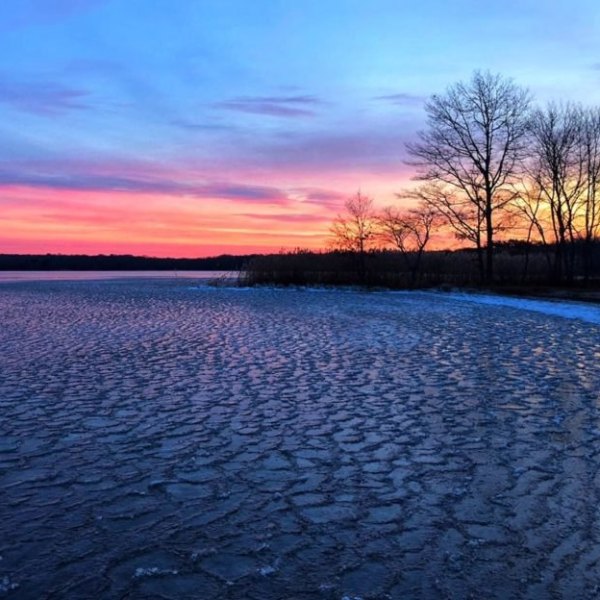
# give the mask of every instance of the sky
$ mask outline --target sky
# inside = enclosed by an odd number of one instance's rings
[[[0,253],[119,253],[185,257],[326,247],[331,220],[343,210],[343,201],[360,190],[381,206],[399,203],[395,195],[411,181],[405,146],[425,124],[424,100],[480,69],[500,73],[529,88],[539,104],[561,99],[600,105],[600,4],[595,0],[506,0],[499,2],[461,0],[45,0],[2,0],[0,7]]]

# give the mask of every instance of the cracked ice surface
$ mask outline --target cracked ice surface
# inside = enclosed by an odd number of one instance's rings
[[[451,598],[594,598],[600,590],[600,325],[508,306],[490,306],[435,294],[276,291],[197,287],[175,281],[3,283],[0,296],[0,595],[17,598],[216,598],[232,599]]]

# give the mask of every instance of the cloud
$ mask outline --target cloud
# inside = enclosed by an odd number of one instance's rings
[[[401,92],[390,94],[377,96],[373,98],[374,100],[387,102],[399,106],[411,106],[420,105],[427,100],[424,96]]]
[[[146,178],[107,174],[87,174],[71,173],[67,174],[29,173],[16,172],[0,169],[0,186],[21,186],[61,190],[104,192],[121,192],[171,195],[176,196],[189,196],[208,199],[234,200],[285,206],[291,202],[286,192],[275,187],[218,181],[198,183],[190,183],[169,178]]]
[[[314,204],[329,208],[337,208],[346,200],[347,196],[339,192],[312,187],[298,187],[290,190],[291,193],[299,197],[300,200],[305,203]]]
[[[307,95],[297,94],[299,95],[277,96],[242,97],[237,100],[251,102],[260,102],[275,103],[297,105],[322,105],[323,101],[312,95]]]
[[[239,97],[226,101],[214,104],[215,107],[223,109],[246,113],[278,117],[312,117],[316,115],[315,107],[323,104],[323,102],[314,96],[306,95],[293,95],[291,96],[270,96],[248,97]]]
[[[277,204],[288,204],[289,201],[285,192],[278,189],[266,186],[261,186],[230,183],[212,183],[201,186],[197,188],[197,195],[207,197],[215,197],[227,199],[240,199],[258,201],[266,201]]]
[[[173,119],[168,123],[171,125],[178,128],[187,130],[208,131],[232,131],[236,129],[236,126],[216,123],[203,123],[191,121],[184,119]]]
[[[272,221],[286,223],[303,223],[307,224],[322,223],[327,221],[327,218],[322,215],[308,214],[280,214],[238,213],[239,216],[261,221]]]
[[[47,82],[10,82],[5,80],[0,82],[0,102],[22,111],[43,116],[57,116],[75,110],[84,110],[91,107],[83,101],[88,95],[87,91],[72,88],[55,83]]]

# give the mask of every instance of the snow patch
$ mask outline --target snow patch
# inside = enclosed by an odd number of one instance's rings
[[[13,590],[17,589],[20,585],[17,583],[11,582],[10,578],[7,576],[5,576],[0,579],[0,593],[6,593]]]
[[[526,310],[569,319],[576,319],[591,323],[600,325],[600,307],[573,301],[535,300],[531,299],[507,297],[498,295],[474,294],[452,292],[443,294],[444,297],[461,302],[468,302],[481,305],[498,306]],[[442,294],[431,292],[438,297]]]
[[[161,569],[157,567],[140,567],[135,569],[134,577],[137,578],[157,576],[170,575],[177,575],[179,570],[173,569]]]
[[[263,576],[268,576],[272,575],[278,571],[282,559],[278,557],[272,565],[267,565],[262,567],[258,569],[259,574]]]
[[[278,569],[273,566],[269,565],[262,567],[259,569],[259,573],[263,576],[268,576],[274,574],[277,570]]]

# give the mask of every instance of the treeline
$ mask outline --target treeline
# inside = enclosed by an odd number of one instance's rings
[[[317,282],[344,280],[367,284],[391,281],[395,287],[411,287],[435,283],[505,283],[597,286],[600,230],[600,108],[569,103],[535,106],[529,92],[503,76],[476,71],[470,80],[450,86],[445,93],[433,96],[425,103],[426,129],[419,133],[416,141],[405,146],[415,173],[414,184],[396,195],[409,210],[392,206],[376,211],[373,200],[359,192],[345,203],[345,210],[331,225],[332,247],[342,253],[320,256],[319,276],[315,276],[316,258],[300,253],[268,259],[271,268],[277,263],[286,274],[272,274],[274,280],[287,279],[293,270],[297,279],[302,262]],[[473,252],[429,252],[429,242],[434,237],[454,237]],[[251,264],[256,272],[248,277],[265,280],[267,262],[259,258]],[[517,239],[510,249],[502,240]],[[344,274],[331,273],[338,267]]]
[[[122,271],[137,270],[141,271],[156,270],[181,270],[238,271],[256,255],[240,256],[228,255],[206,258],[161,258],[127,255],[68,255],[56,254],[34,255],[0,254],[0,270],[22,270],[27,271],[44,270],[107,271]]]
[[[477,286],[481,285],[479,260],[476,249],[427,251],[420,254],[395,250],[367,250],[363,253],[339,250],[321,253],[299,250],[293,252],[258,256],[248,261],[241,273],[240,282],[245,285],[341,286],[354,285],[395,289],[404,289],[449,286]],[[556,286],[548,268],[548,253],[553,251],[552,246],[515,240],[497,243],[495,251],[495,263],[496,271],[494,283],[485,285],[507,289]],[[595,241],[591,246],[591,253],[588,247],[576,246],[574,265],[578,274],[576,282],[568,285],[597,289],[600,285],[600,241]],[[588,281],[583,279],[583,260],[587,260]]]

